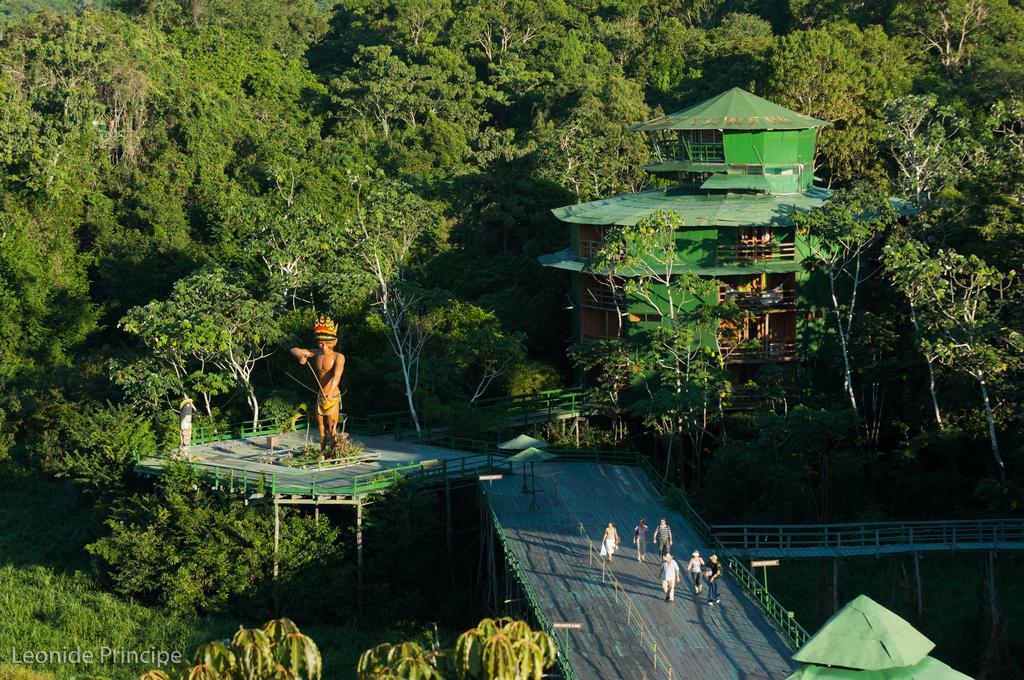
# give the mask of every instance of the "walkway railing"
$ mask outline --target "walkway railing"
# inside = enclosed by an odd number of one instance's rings
[[[559,652],[556,658],[556,663],[562,676],[566,680],[576,680],[577,676],[571,662],[568,649],[562,637],[557,632],[541,608],[539,599],[530,587],[530,583],[514,551],[508,542],[493,509],[488,506],[493,528],[499,539],[507,565],[519,584],[524,597],[532,612],[537,622],[538,626],[554,638],[558,647]]]
[[[278,418],[266,418],[260,419],[255,422],[249,421],[218,427],[207,425],[200,425],[194,428],[191,441],[193,445],[200,445],[213,442],[234,439],[241,439],[266,435],[272,435],[304,428],[306,424],[305,416],[299,416],[293,419],[283,421]]]
[[[741,550],[817,548],[821,549],[903,547],[909,552],[928,546],[943,546],[952,550],[967,548],[972,545],[984,547],[996,544],[1019,543],[1024,550],[1024,518],[901,522],[884,522],[857,524],[780,525],[714,525],[711,529],[715,538],[727,548]]]

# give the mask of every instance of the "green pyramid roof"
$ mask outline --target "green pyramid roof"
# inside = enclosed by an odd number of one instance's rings
[[[830,123],[785,108],[739,88],[732,89],[680,111],[662,116],[653,120],[633,125],[628,129],[638,131],[719,129],[723,130],[790,130],[823,127]]]
[[[786,678],[786,680],[970,680],[969,676],[959,672],[933,657],[927,656],[918,663],[909,667],[901,667],[883,670],[860,671],[819,666],[805,666]]]
[[[915,666],[936,646],[906,621],[864,595],[860,595],[837,612],[792,658],[799,662],[821,666],[839,666],[847,669],[870,670],[883,670]]]

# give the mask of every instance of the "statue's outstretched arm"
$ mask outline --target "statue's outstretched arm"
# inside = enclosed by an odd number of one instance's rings
[[[310,358],[314,357],[314,353],[312,351],[305,349],[296,347],[290,349],[290,353],[298,359],[300,364],[304,365]]]

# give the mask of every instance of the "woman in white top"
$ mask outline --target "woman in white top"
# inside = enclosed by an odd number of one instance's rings
[[[704,561],[700,556],[699,551],[694,551],[688,565],[688,571],[691,577],[695,589],[695,593],[699,594],[702,590],[701,583],[701,576],[703,569]]]
[[[601,556],[607,555],[608,561],[611,562],[613,554],[619,547],[620,541],[614,522],[610,521],[607,526],[602,539]]]

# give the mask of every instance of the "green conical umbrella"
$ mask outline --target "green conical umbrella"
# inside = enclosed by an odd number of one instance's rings
[[[511,451],[519,451],[535,447],[545,447],[549,445],[542,440],[531,437],[524,434],[520,434],[512,439],[497,445],[497,449]]]
[[[860,595],[846,605],[822,626],[792,658],[801,663],[858,670],[883,670],[916,666],[936,646],[906,621],[864,595]]]
[[[881,670],[854,670],[821,666],[805,666],[789,676],[785,680],[970,680],[969,676],[959,672],[933,657],[927,656],[915,665]]]
[[[536,495],[536,488],[533,463],[554,459],[557,455],[540,449],[535,447],[529,447],[510,457],[508,461],[513,463],[520,462],[524,464],[524,477],[522,489],[523,493],[530,493],[530,488],[526,485],[525,468],[527,462],[531,463],[531,478],[533,481],[533,491]],[[536,498],[531,504],[531,510],[534,506]]]
[[[540,449],[535,447],[529,447],[510,457],[506,460],[513,463],[532,463],[550,460],[557,457],[557,455]]]

